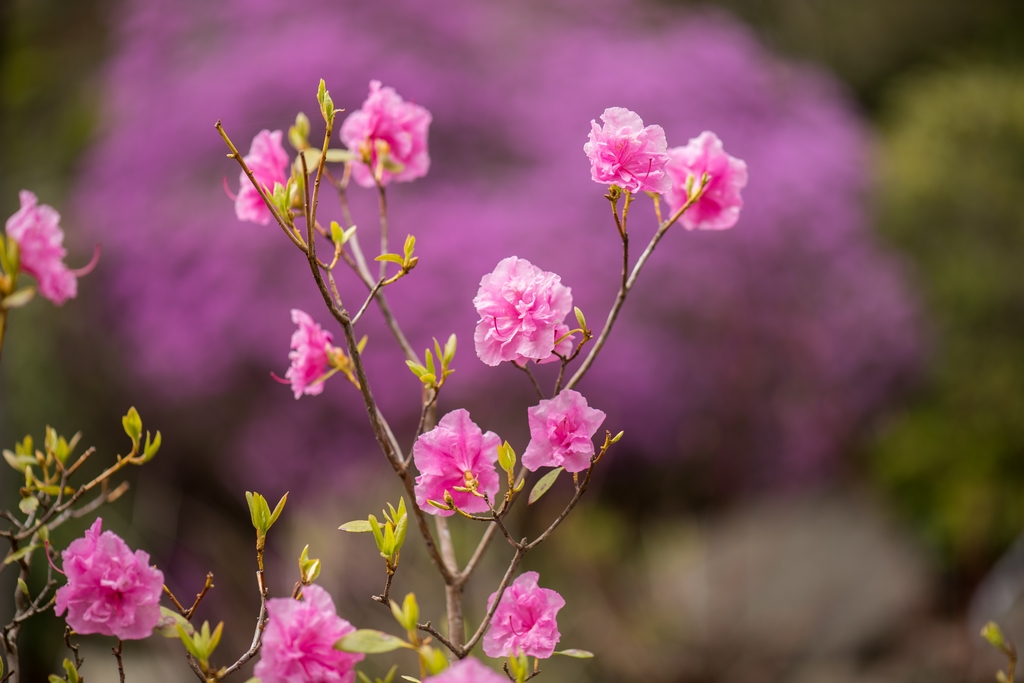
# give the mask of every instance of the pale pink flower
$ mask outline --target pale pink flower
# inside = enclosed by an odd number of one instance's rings
[[[249,152],[244,158],[255,179],[268,195],[272,195],[276,182],[285,185],[287,181],[286,170],[289,165],[289,157],[282,145],[282,131],[278,130],[271,132],[264,129],[254,137]],[[240,188],[234,203],[237,219],[265,225],[272,219],[272,215],[256,188],[249,180],[244,171],[240,171]]]
[[[475,479],[479,492],[488,494],[493,502],[499,489],[499,478],[495,465],[501,439],[491,431],[485,433],[472,421],[467,410],[458,409],[445,415],[434,429],[421,435],[414,444],[413,454],[416,467],[421,474],[416,478],[415,491],[417,505],[426,512],[447,517],[455,513],[451,510],[442,510],[429,504],[428,499],[443,503],[445,490],[450,493],[456,506],[465,511],[473,513],[486,511],[488,507],[485,501],[469,492],[456,491],[454,487],[464,487]]]
[[[697,137],[690,140],[686,146],[673,148],[669,151],[670,161],[667,167],[668,174],[671,179],[671,187],[666,194],[666,200],[674,212],[685,204],[688,198],[686,187],[690,181],[694,192],[700,187],[702,175],[706,172],[710,178],[702,196],[681,216],[680,221],[686,229],[722,230],[733,227],[738,220],[742,202],[741,191],[746,185],[748,177],[746,163],[726,153],[719,138],[711,131],[704,131]]]
[[[592,179],[596,182],[604,184],[614,184],[632,192],[646,191],[662,193],[668,190],[670,182],[664,170],[668,161],[666,136],[661,126],[653,125],[644,127],[642,119],[634,112],[621,107],[613,107],[605,110],[601,117],[604,124],[600,127],[593,119],[589,140],[583,148],[590,160]]]
[[[522,457],[522,464],[532,472],[542,467],[563,467],[569,472],[579,472],[590,468],[590,460],[595,452],[592,438],[606,417],[605,412],[589,407],[585,398],[576,391],[566,389],[550,400],[541,400],[537,406],[528,409],[531,439]]]
[[[427,147],[428,129],[432,119],[430,112],[423,107],[403,100],[392,87],[382,87],[381,82],[373,79],[370,83],[370,93],[360,109],[351,113],[343,123],[340,134],[343,143],[352,151],[361,156],[364,147],[371,153],[371,167],[361,163],[354,163],[352,171],[356,182],[365,187],[374,187],[373,169],[378,161],[378,141],[386,143],[391,160],[398,163],[402,167],[393,171],[384,167],[381,182],[386,185],[392,180],[401,181],[410,181],[425,175],[431,165]]]
[[[64,261],[67,252],[63,246],[64,233],[59,226],[60,214],[49,205],[38,205],[36,195],[29,191],[23,190],[19,193],[20,207],[6,222],[5,230],[8,237],[18,244],[20,256],[20,269],[37,279],[39,294],[58,305],[77,295],[77,280],[75,272],[67,268]]]
[[[102,519],[97,518],[84,537],[75,540],[62,552],[63,567],[68,583],[56,591],[55,612],[59,615],[67,611],[66,623],[79,634],[101,634],[127,640],[136,640],[148,637],[161,618],[159,603],[164,580],[162,572],[149,564],[150,556],[140,549],[133,554],[125,542],[111,531],[101,532]]]
[[[297,328],[291,339],[291,350],[289,354],[291,364],[285,376],[289,380],[296,399],[303,395],[319,395],[323,390],[324,382],[319,380],[328,371],[329,363],[328,348],[332,345],[333,337],[330,332],[326,332],[306,313],[298,309],[291,309],[291,317]]]
[[[264,683],[351,683],[355,679],[354,665],[364,658],[363,654],[344,652],[334,648],[335,642],[356,629],[348,622],[337,615],[335,606],[329,593],[318,585],[309,585],[302,589],[302,601],[291,598],[274,598],[267,602],[268,621],[262,637],[261,659],[256,665],[253,673]]]
[[[562,321],[572,309],[571,288],[562,285],[559,275],[541,270],[526,260],[514,256],[501,260],[493,272],[482,277],[478,292],[473,302],[480,317],[474,336],[476,352],[484,363],[494,366],[503,361],[510,361],[522,364],[529,360],[543,361],[551,357],[555,348],[555,339],[569,331]],[[560,354],[571,348],[572,340],[564,340],[559,344]]]
[[[538,587],[538,572],[525,572],[506,588],[493,615],[490,627],[483,640],[483,649],[489,657],[502,657],[521,654],[541,658],[551,657],[560,638],[556,620],[557,613],[566,603],[557,591]],[[489,610],[497,596],[497,591],[489,597],[488,606]]]
[[[506,683],[507,679],[474,658],[469,657],[454,663],[440,674],[426,678],[423,683]]]

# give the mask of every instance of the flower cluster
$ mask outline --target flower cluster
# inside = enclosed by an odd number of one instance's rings
[[[374,174],[379,169],[381,185],[387,185],[391,180],[408,181],[424,176],[429,169],[430,159],[427,148],[428,130],[431,120],[431,113],[423,107],[403,100],[392,87],[383,87],[380,81],[375,80],[370,82],[370,93],[360,109],[350,114],[343,123],[340,133],[342,142],[365,163],[353,165],[352,171],[355,181],[366,188],[376,185]]]
[[[590,160],[592,180],[599,183],[613,185],[634,193],[642,191],[663,194],[673,211],[679,210],[699,192],[706,173],[707,184],[692,205],[680,218],[686,229],[720,230],[732,227],[737,222],[742,204],[740,193],[747,183],[746,163],[725,153],[721,140],[713,133],[706,131],[683,147],[668,149],[664,130],[659,126],[643,126],[643,121],[635,112],[619,107],[607,108],[601,118],[605,125],[600,127],[593,120],[589,141],[583,147]]]
[[[111,531],[102,532],[102,518],[97,518],[84,537],[73,541],[62,553],[64,571],[67,577],[67,584],[56,591],[55,611],[58,615],[67,612],[66,622],[78,633],[115,636],[123,640],[147,638],[160,620],[159,602],[164,581],[162,572],[149,564],[149,555],[141,550],[132,552],[124,541]]]
[[[276,184],[284,185],[287,181],[286,172],[289,162],[289,157],[282,145],[282,130],[276,130],[272,132],[265,129],[256,135],[251,144],[249,153],[243,158],[256,180],[267,195],[271,195]],[[235,199],[235,212],[239,220],[265,225],[270,222],[272,214],[257,189],[247,178],[245,172],[240,171],[240,188]]]
[[[535,572],[525,572],[506,588],[493,615],[491,626],[483,640],[483,650],[489,657],[504,657],[522,654],[543,659],[551,657],[560,638],[556,620],[557,612],[565,605],[565,601],[557,591],[538,587],[539,574]],[[498,595],[496,591],[489,597],[488,610],[492,607]]]
[[[323,391],[324,385],[323,379],[328,370],[333,339],[333,334],[325,331],[306,313],[298,309],[292,309],[291,314],[292,322],[298,326],[291,338],[291,350],[288,356],[291,362],[285,376],[286,380],[290,383],[296,400],[303,395],[318,395]]]
[[[589,468],[591,458],[595,452],[592,438],[605,419],[605,413],[588,406],[585,397],[573,390],[564,390],[551,400],[541,400],[537,406],[528,409],[531,439],[522,457],[523,465],[532,472],[542,467],[563,467],[570,472],[580,472]]]
[[[572,338],[563,338],[570,329],[562,322],[573,308],[571,289],[561,284],[561,278],[556,274],[544,271],[524,259],[513,256],[501,260],[493,271],[481,279],[479,290],[473,302],[480,317],[474,335],[476,353],[484,363],[494,366],[505,360],[521,364],[531,360],[541,362],[556,358],[552,355],[557,352],[564,355],[571,349]]]
[[[354,667],[365,655],[340,651],[334,647],[338,640],[355,629],[349,622],[337,615],[335,606],[330,594],[318,585],[308,585],[303,588],[302,600],[287,598],[274,598],[267,602],[268,619],[263,635],[260,661],[255,665],[254,674],[264,683],[351,683],[355,677]]]
[[[667,202],[674,211],[685,205],[693,188],[699,187],[703,175],[707,174],[708,182],[700,198],[681,216],[680,221],[687,230],[700,229],[719,230],[733,227],[738,220],[743,202],[740,193],[747,183],[747,170],[745,162],[729,155],[724,151],[723,144],[713,132],[705,131],[684,146],[669,150],[670,162],[665,166],[672,183],[666,195]]]
[[[415,492],[417,505],[426,512],[443,516],[451,516],[455,511],[437,508],[427,501],[443,502],[447,491],[457,507],[467,512],[482,512],[488,509],[484,500],[468,491],[460,491],[456,489],[473,487],[479,492],[488,494],[492,500],[499,490],[499,478],[495,466],[501,439],[492,432],[484,433],[471,419],[467,410],[459,409],[446,414],[435,428],[419,437],[413,447],[414,462],[420,473],[416,479]]]
[[[60,214],[48,205],[39,205],[35,194],[26,190],[19,192],[20,209],[7,220],[5,227],[6,236],[17,244],[20,257],[20,268],[37,280],[39,293],[57,305],[77,295],[77,274],[68,268],[63,261],[67,253],[63,245],[64,234],[59,226]]]

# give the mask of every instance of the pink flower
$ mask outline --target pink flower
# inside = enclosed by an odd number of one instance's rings
[[[343,143],[359,156],[365,146],[371,156],[371,166],[359,163],[353,164],[353,177],[363,187],[374,187],[373,169],[378,161],[378,142],[386,143],[390,159],[402,168],[393,170],[383,169],[382,183],[386,185],[392,180],[401,181],[410,181],[425,175],[431,165],[427,147],[428,129],[432,119],[430,112],[423,107],[403,100],[392,87],[382,87],[381,82],[373,79],[370,83],[370,92],[361,109],[353,112],[344,121],[340,133]]]
[[[264,129],[254,137],[249,152],[244,158],[254,177],[268,195],[272,194],[275,183],[286,184],[287,177],[285,172],[289,164],[289,157],[282,145],[282,131],[278,130],[271,132]],[[270,222],[272,215],[256,188],[249,180],[244,171],[240,171],[240,188],[235,201],[235,210],[237,218],[242,221],[248,221],[264,225]]]
[[[325,331],[306,313],[297,309],[291,309],[292,320],[298,327],[292,336],[289,357],[291,364],[285,376],[290,381],[296,400],[302,395],[318,395],[323,391],[324,381],[318,381],[328,371],[329,361],[327,349],[331,346],[333,339],[331,333]]]
[[[66,621],[77,633],[115,636],[125,641],[147,638],[160,620],[159,601],[164,580],[162,572],[149,564],[149,554],[140,550],[133,553],[122,539],[111,531],[101,532],[101,518],[97,518],[84,537],[74,540],[62,554],[63,567],[68,583],[56,591],[55,612],[59,615],[67,611]]]
[[[38,205],[36,196],[30,191],[24,190],[19,193],[20,209],[7,220],[5,228],[7,236],[18,244],[20,256],[20,268],[35,278],[38,283],[38,290],[41,295],[58,305],[78,294],[76,273],[67,268],[63,261],[67,253],[63,245],[64,234],[59,226],[60,214],[49,205]]]
[[[455,487],[466,487],[469,482],[476,480],[478,492],[489,494],[492,503],[499,489],[499,478],[495,466],[500,439],[494,432],[484,432],[471,420],[468,411],[460,408],[445,415],[434,429],[420,436],[413,447],[414,463],[421,474],[416,479],[415,491],[417,505],[426,512],[448,517],[455,513],[451,510],[442,510],[429,504],[428,500],[443,502],[445,490],[450,493],[456,506],[465,511],[473,513],[486,511],[488,507],[484,500],[468,492],[455,491]]]
[[[532,657],[549,658],[560,638],[555,615],[565,604],[565,600],[556,591],[538,587],[538,572],[525,572],[506,588],[491,621],[491,625],[483,640],[483,649],[489,657],[504,657],[522,653]],[[489,610],[497,596],[497,591],[489,597],[488,606]]]
[[[712,132],[706,131],[694,138],[684,147],[676,147],[669,151],[670,161],[666,168],[672,184],[665,197],[674,212],[684,205],[688,199],[686,187],[689,178],[694,190],[699,188],[702,174],[706,172],[710,179],[702,196],[680,217],[680,221],[687,230],[697,229],[718,230],[730,228],[736,224],[743,203],[740,192],[746,186],[748,177],[746,163],[727,154],[719,138]]]
[[[531,439],[522,457],[522,464],[532,472],[539,468],[563,466],[568,472],[579,472],[590,468],[590,460],[595,452],[592,438],[606,417],[604,412],[589,407],[585,398],[576,391],[566,389],[550,400],[541,400],[537,406],[528,409]]]
[[[584,144],[584,150],[591,162],[592,180],[604,184],[614,184],[632,192],[646,191],[662,193],[668,190],[670,182],[664,170],[668,161],[666,136],[663,129],[656,125],[644,127],[642,119],[634,112],[620,107],[613,107],[605,110],[601,117],[604,124],[601,128],[593,121],[588,143]]]
[[[476,297],[473,302],[480,317],[474,336],[476,352],[484,363],[494,366],[503,361],[511,361],[522,364],[529,360],[543,361],[552,357],[557,337],[564,335],[569,329],[561,322],[572,309],[571,289],[563,285],[558,275],[541,270],[526,260],[514,256],[502,260],[493,272],[483,277]],[[563,354],[571,348],[572,340],[565,340],[558,345]]]
[[[468,657],[453,664],[440,674],[424,679],[424,683],[505,683],[507,679],[472,657]]]
[[[426,678],[423,683],[505,683],[507,679],[472,657],[469,657],[454,663],[447,669],[440,674]]]
[[[267,602],[268,621],[262,637],[261,660],[255,665],[254,674],[264,683],[351,683],[355,678],[354,665],[364,658],[363,654],[343,652],[334,648],[336,642],[355,629],[349,622],[337,615],[335,606],[329,593],[316,584],[304,587],[302,601],[291,598],[274,598]]]

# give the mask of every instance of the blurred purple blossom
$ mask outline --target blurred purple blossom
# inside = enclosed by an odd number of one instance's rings
[[[488,368],[472,355],[473,297],[481,277],[503,258],[514,254],[560,275],[594,328],[602,322],[617,288],[621,246],[602,189],[591,181],[584,145],[591,121],[609,106],[627,107],[665,129],[670,146],[712,129],[751,170],[741,220],[728,233],[669,232],[643,274],[604,354],[579,389],[637,451],[658,459],[708,455],[752,480],[803,482],[833,470],[844,445],[915,366],[920,352],[915,308],[896,263],[873,242],[865,215],[870,134],[833,79],[813,69],[789,65],[770,55],[747,30],[725,17],[615,0],[491,3],[451,0],[364,3],[317,0],[303,5],[269,0],[125,0],[117,50],[108,67],[106,130],[84,165],[76,191],[78,218],[105,247],[110,307],[134,367],[172,405],[229,392],[248,368],[276,369],[289,348],[289,309],[323,306],[302,256],[275,227],[237,222],[221,181],[238,175],[212,125],[220,118],[237,144],[245,145],[259,130],[286,128],[300,109],[312,115],[317,140],[316,85],[324,77],[337,107],[357,109],[372,78],[432,112],[430,175],[390,189],[392,242],[414,232],[421,266],[386,292],[415,348],[457,332],[461,347],[442,399],[442,413],[474,399],[474,420],[503,434],[515,424],[526,442],[526,408],[536,400],[515,367]],[[368,434],[357,395],[346,382],[295,408],[288,392],[268,378],[248,424],[238,426],[236,449],[248,462],[275,462],[274,481],[293,481],[312,464],[352,457],[352,423]],[[368,374],[384,410],[416,418],[419,386],[377,315],[366,315]],[[364,250],[376,245],[375,195],[353,186],[353,202]],[[644,197],[629,215],[635,254],[654,230],[653,213]],[[338,282],[349,307],[359,307],[366,289],[347,274]],[[336,199],[325,193],[319,215],[339,219]]]

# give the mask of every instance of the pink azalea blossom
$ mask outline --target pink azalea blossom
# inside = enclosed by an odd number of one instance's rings
[[[591,163],[591,173],[593,181],[604,184],[614,184],[632,192],[646,191],[662,193],[668,190],[670,182],[664,170],[668,161],[666,136],[663,129],[656,125],[644,127],[642,119],[634,112],[621,107],[613,107],[605,110],[601,117],[604,125],[600,126],[593,120],[588,142],[583,147]]]
[[[746,163],[726,153],[719,138],[713,132],[705,131],[684,146],[669,150],[670,161],[666,169],[671,180],[671,187],[666,194],[666,200],[674,212],[685,204],[688,198],[686,187],[688,181],[692,183],[693,190],[699,188],[702,176],[706,172],[710,178],[702,196],[681,216],[680,221],[686,229],[722,230],[733,227],[738,220],[742,202],[741,191],[746,185],[748,177]]]
[[[523,364],[529,360],[542,361],[552,358],[556,339],[569,331],[562,321],[572,309],[571,288],[562,285],[559,275],[541,270],[526,260],[514,256],[502,260],[493,271],[482,278],[478,292],[473,302],[480,317],[474,336],[476,353],[484,363],[494,366],[505,360]],[[571,348],[572,340],[563,340],[559,345],[560,353],[565,353]]]
[[[67,611],[66,623],[77,633],[114,636],[123,640],[134,640],[148,637],[161,618],[159,604],[164,578],[162,572],[149,564],[149,554],[140,550],[133,553],[124,541],[111,531],[101,532],[102,520],[98,517],[83,538],[76,539],[62,552],[63,567],[68,583],[56,591],[55,612],[59,615]]]
[[[401,181],[410,181],[425,175],[431,163],[427,149],[428,129],[432,119],[430,112],[423,107],[403,100],[392,87],[382,87],[381,82],[373,79],[370,84],[370,93],[360,109],[351,113],[343,123],[340,133],[343,143],[352,151],[361,156],[363,147],[369,150],[371,157],[371,166],[359,163],[354,164],[352,171],[356,182],[365,187],[373,187],[375,183],[372,168],[378,163],[378,142],[386,143],[390,159],[402,167],[394,170],[383,169],[381,182],[386,185],[392,180]]]
[[[316,585],[308,585],[303,590],[302,601],[291,598],[274,598],[267,602],[268,621],[262,637],[261,659],[255,666],[254,675],[264,683],[352,683],[355,677],[354,666],[364,658],[363,654],[343,652],[334,648],[336,642],[355,629],[349,622],[338,616],[332,599],[327,591]]]
[[[532,657],[549,658],[560,638],[556,620],[557,613],[566,603],[557,591],[538,587],[538,572],[525,572],[507,587],[492,618],[491,625],[483,640],[483,649],[489,657],[504,657],[522,653]],[[488,606],[489,610],[497,596],[497,591],[489,597]]]
[[[278,130],[271,132],[264,129],[254,137],[249,152],[244,158],[254,177],[268,195],[272,193],[276,182],[284,185],[287,181],[286,170],[289,165],[289,157],[282,145],[282,131]],[[237,219],[265,225],[272,219],[272,215],[258,191],[249,180],[244,171],[240,171],[240,188],[235,201],[235,210]]]
[[[589,407],[584,396],[573,390],[564,390],[552,399],[540,401],[538,405],[528,409],[531,439],[522,457],[522,464],[532,472],[539,468],[563,466],[568,472],[579,472],[590,468],[590,460],[595,452],[592,438],[606,417],[605,412]]]
[[[446,490],[450,493],[456,506],[467,512],[482,512],[488,509],[486,501],[468,492],[455,491],[455,487],[466,487],[469,481],[476,479],[478,492],[489,494],[493,503],[499,488],[499,478],[495,465],[501,439],[491,431],[485,433],[471,420],[469,411],[458,409],[445,415],[434,429],[421,435],[413,446],[414,463],[421,474],[416,479],[415,492],[417,505],[426,512],[448,517],[455,513],[451,510],[442,510],[429,504],[428,499],[443,503]]]
[[[453,664],[440,674],[424,679],[424,683],[505,683],[507,679],[472,657],[468,657]]]
[[[298,309],[291,309],[292,321],[298,326],[291,339],[291,350],[289,354],[291,364],[285,376],[290,383],[296,399],[303,395],[318,395],[323,391],[324,381],[318,381],[327,373],[329,366],[328,348],[332,345],[333,337],[331,333],[325,331],[306,313]]]
[[[63,245],[64,232],[59,227],[60,214],[49,205],[38,205],[36,195],[24,189],[19,193],[20,209],[7,220],[5,228],[7,236],[18,244],[20,256],[20,269],[34,277],[38,283],[38,291],[42,296],[59,305],[77,295],[77,280],[75,272],[67,268],[63,261],[67,253]]]

